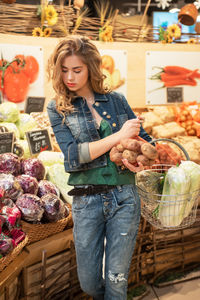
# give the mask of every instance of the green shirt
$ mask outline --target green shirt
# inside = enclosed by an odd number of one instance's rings
[[[75,172],[70,174],[68,182],[69,185],[86,185],[90,184],[95,185],[115,185],[134,184],[135,182],[135,178],[134,173],[128,170],[125,171],[119,174],[116,166],[115,163],[111,162],[109,156],[109,152],[106,153],[107,159],[107,166],[101,167],[96,168],[84,171]],[[112,133],[109,124],[106,120],[102,119],[99,130],[100,138],[104,138]]]

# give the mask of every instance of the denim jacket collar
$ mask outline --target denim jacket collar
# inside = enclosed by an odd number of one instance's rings
[[[95,103],[96,102],[107,102],[108,101],[108,97],[106,97],[106,94],[101,94],[94,92]],[[81,98],[83,97],[78,96],[76,97],[74,98],[76,99]]]

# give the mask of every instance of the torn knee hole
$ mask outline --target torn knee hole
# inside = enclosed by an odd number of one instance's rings
[[[123,273],[112,273],[110,270],[108,273],[108,277],[110,281],[116,283],[124,281],[127,281],[125,277],[125,274]]]

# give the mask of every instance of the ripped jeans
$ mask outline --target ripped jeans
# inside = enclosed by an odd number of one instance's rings
[[[128,273],[136,240],[140,219],[140,201],[134,185],[118,186],[107,193],[87,196],[74,196],[72,206],[72,210],[74,225],[74,237],[76,252],[78,275],[82,290],[92,297],[96,300],[127,300],[127,295]],[[105,252],[105,273],[103,277],[102,269],[104,250]],[[106,246],[104,242],[106,238]]]

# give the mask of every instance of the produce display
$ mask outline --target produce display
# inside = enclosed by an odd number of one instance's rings
[[[69,211],[65,203],[59,198],[60,194],[59,188],[53,183],[44,178],[46,172],[45,167],[42,162],[37,158],[20,159],[17,155],[10,153],[0,154],[1,167],[0,174],[0,188],[2,188],[7,202],[13,203],[18,209],[20,211],[22,220],[29,222],[36,223],[54,222],[58,220],[66,217],[69,215]]]

